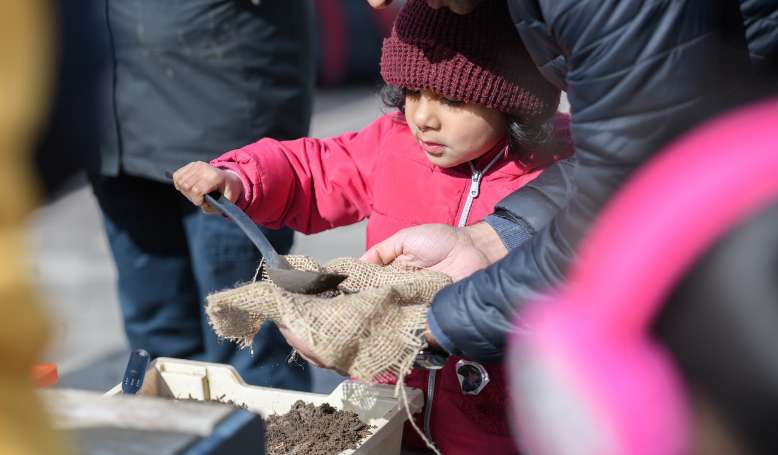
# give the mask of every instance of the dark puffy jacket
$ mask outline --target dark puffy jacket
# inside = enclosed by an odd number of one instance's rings
[[[302,0],[252,2],[248,0],[107,0],[105,17],[110,40],[113,71],[106,80],[111,96],[107,100],[101,160],[91,170],[108,176],[123,173],[167,182],[163,172],[196,160],[207,161],[226,151],[268,136],[280,139],[291,139],[306,135],[310,121],[314,75],[313,42],[313,8],[310,1]]]
[[[439,292],[428,315],[433,333],[449,352],[484,361],[500,359],[516,310],[539,293],[560,281],[582,235],[608,198],[635,169],[682,132],[718,112],[740,96],[739,74],[751,72],[738,0],[660,0],[648,1],[514,0],[509,3],[517,29],[543,75],[567,92],[573,114],[572,129],[577,162],[571,187],[576,193],[555,217],[543,211],[541,218],[552,220],[534,236],[496,264]],[[529,207],[565,205],[548,196],[560,193],[538,185],[522,189],[502,202],[497,209],[519,218],[527,217]]]
[[[773,90],[778,90],[778,0],[741,0],[741,10],[744,20],[746,35],[752,63],[756,66],[757,76]]]

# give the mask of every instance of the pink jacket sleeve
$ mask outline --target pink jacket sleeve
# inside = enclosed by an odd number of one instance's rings
[[[298,231],[308,234],[354,223],[367,217],[371,213],[372,199],[371,179],[382,143],[397,125],[390,115],[384,115],[360,132],[346,134],[326,139],[304,138],[291,141],[278,141],[266,138],[242,148],[228,152],[210,162],[215,166],[233,171],[239,175],[243,183],[243,195],[236,203],[258,224],[272,228],[277,228],[286,225]]]

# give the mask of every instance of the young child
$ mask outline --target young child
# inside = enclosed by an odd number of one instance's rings
[[[380,72],[388,86],[384,92],[385,102],[398,110],[382,116],[361,131],[323,140],[311,138],[280,142],[268,138],[227,153],[209,163],[190,163],[174,173],[175,186],[195,204],[210,212],[202,196],[216,189],[238,204],[257,223],[271,228],[286,225],[304,233],[313,233],[367,219],[367,248],[403,228],[419,224],[442,223],[461,226],[475,223],[492,212],[497,202],[536,177],[544,166],[571,153],[566,116],[555,115],[560,93],[539,74],[510,22],[505,2],[485,1],[471,14],[458,16],[447,9],[430,9],[424,0],[409,0],[400,12],[390,36],[384,41]],[[470,363],[457,375],[459,357],[452,357],[438,373],[416,370],[406,379],[409,386],[421,388],[426,393],[426,408],[416,421],[445,454],[516,453],[506,419],[507,395],[501,366]],[[413,430],[404,432],[409,446],[425,447]]]

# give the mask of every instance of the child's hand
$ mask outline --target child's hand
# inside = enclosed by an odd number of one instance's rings
[[[205,213],[214,214],[219,212],[207,204],[204,199],[205,195],[213,191],[218,191],[233,203],[241,196],[243,189],[242,182],[236,174],[212,166],[207,163],[198,161],[187,164],[173,173],[173,180],[175,187],[195,205],[201,207]]]

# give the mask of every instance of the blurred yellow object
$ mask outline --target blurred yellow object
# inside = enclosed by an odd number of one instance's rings
[[[23,260],[23,221],[34,205],[36,191],[31,173],[32,147],[37,137],[39,125],[48,107],[50,73],[52,61],[51,42],[53,22],[49,16],[53,6],[42,0],[3,0],[0,9],[0,316],[0,454],[56,454],[64,452],[60,439],[53,431],[39,399],[34,392],[30,372],[44,345],[49,330],[42,311],[27,281]]]

